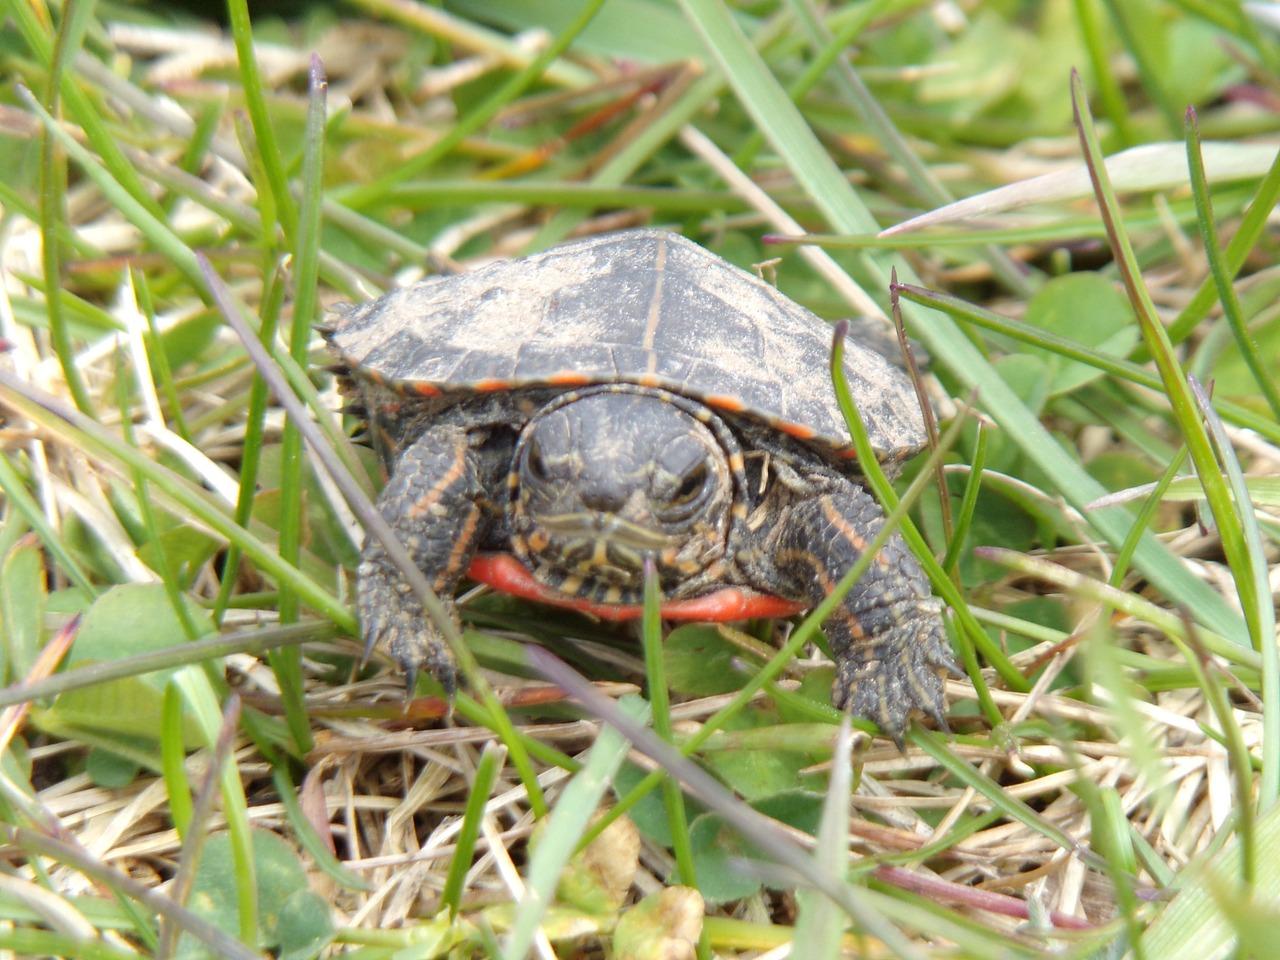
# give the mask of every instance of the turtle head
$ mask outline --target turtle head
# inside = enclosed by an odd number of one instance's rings
[[[608,603],[637,602],[642,592],[644,557],[653,557],[664,595],[675,595],[681,586],[706,575],[725,553],[736,484],[724,440],[733,441],[703,408],[662,390],[612,385],[558,397],[535,415],[523,429],[515,451],[509,482],[513,550],[538,580],[565,593]]]

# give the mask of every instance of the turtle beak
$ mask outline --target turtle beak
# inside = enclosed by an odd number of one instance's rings
[[[678,544],[677,538],[628,520],[614,513],[589,511],[549,515],[543,515],[538,518],[538,525],[547,532],[558,537],[601,540],[624,551],[655,552]]]

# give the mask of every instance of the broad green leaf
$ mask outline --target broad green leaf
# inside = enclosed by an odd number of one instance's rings
[[[1202,105],[1219,95],[1228,84],[1246,80],[1246,67],[1229,52],[1236,40],[1204,20],[1196,17],[1184,17],[1172,22],[1165,34],[1167,62],[1177,67],[1161,71],[1161,80],[1171,100],[1177,104]]]
[[[134,780],[140,771],[140,767],[131,761],[107,750],[95,748],[89,751],[86,761],[86,772],[96,786],[108,789],[118,789],[126,786]]]
[[[704,624],[690,624],[673,629],[664,641],[663,648],[668,685],[673,691],[692,696],[704,696],[730,692],[742,686],[742,675],[735,667],[734,659],[743,657],[742,651],[724,639],[714,627]]]
[[[760,812],[805,833],[816,836],[823,812],[824,794],[813,790],[793,789],[772,795],[753,804],[754,808]]]
[[[160,565],[162,559],[168,567],[168,572],[182,588],[189,588],[203,566],[221,546],[221,542],[205,533],[203,529],[187,524],[178,524],[163,531],[159,537],[161,550],[154,541],[145,542],[138,549],[138,557],[158,574],[165,574]]]
[[[643,836],[659,846],[670,847],[672,843],[672,834],[660,790],[651,790],[629,810],[628,815]],[[633,764],[623,763],[614,776],[611,785],[617,798],[623,797],[646,777],[646,772]],[[692,798],[686,798],[686,810],[692,817],[698,809]]]
[[[1232,398],[1261,412],[1267,412],[1267,406],[1241,353],[1233,342],[1224,347],[1213,369],[1213,379],[1215,386],[1215,396],[1219,395]],[[1262,308],[1272,313],[1268,322],[1250,326],[1251,339],[1264,367],[1274,373],[1280,369],[1280,319],[1275,318],[1273,301]],[[1246,321],[1262,319],[1245,314]]]
[[[1034,519],[1017,505],[998,494],[984,489],[978,495],[970,527],[958,555],[962,581],[966,587],[975,587],[991,581],[1003,575],[1003,568],[973,554],[973,548],[977,546],[1005,546],[1021,552],[1030,549],[1037,540],[1037,528]],[[934,497],[923,497],[921,503],[922,525],[930,541],[935,544],[944,543],[944,532],[939,504]],[[959,507],[960,498],[951,497],[953,516]]]
[[[761,880],[745,869],[740,861],[756,859],[759,854],[741,839],[739,834],[723,822],[719,815],[708,813],[695,818],[690,825],[690,839],[700,892],[708,903],[715,904],[743,898],[756,892],[761,886]]]
[[[1003,380],[1031,410],[1037,414],[1041,412],[1048,397],[1052,373],[1050,365],[1046,360],[1029,352],[1021,352],[1000,357],[993,365]],[[1003,438],[1003,434],[991,437],[996,442]],[[989,449],[989,464],[994,453]]]
[[[705,764],[725,783],[748,801],[758,800],[795,787],[800,780],[800,771],[811,762],[806,755],[788,751],[742,749],[729,751],[709,751],[705,756]],[[749,710],[740,714],[727,724],[725,729],[738,730],[776,723],[776,716],[756,710]]]
[[[1025,318],[1027,323],[1117,357],[1124,357],[1137,341],[1139,334],[1130,306],[1122,293],[1107,278],[1095,273],[1074,273],[1051,279],[1029,301]],[[1103,372],[1096,368],[1064,357],[1049,350],[1029,347],[1028,352],[1043,359],[1049,370],[1047,392],[1052,395],[1067,393],[1102,376]]]
[[[66,662],[67,667],[112,660],[143,652],[168,648],[189,640],[161,584],[128,584],[112,588],[100,596],[87,611]],[[164,686],[177,671],[165,670],[68,691],[57,698],[52,707],[33,714],[33,719],[51,729],[80,728],[100,737],[122,736],[131,742],[155,743],[158,739]],[[213,631],[207,612],[187,599],[188,611],[201,634]],[[191,746],[202,742],[193,721],[189,721],[183,740]]]
[[[944,69],[926,74],[918,86],[920,102],[928,104],[947,103],[962,122],[977,114],[986,106],[1012,93],[1020,82],[1022,56],[1028,46],[1028,35],[1013,26],[1007,18],[992,12],[978,13],[958,40],[941,54]]]
[[[310,889],[305,871],[296,851],[278,835],[264,830],[254,830],[252,834],[254,873],[260,921],[260,942],[256,948],[278,951],[280,956],[301,960],[316,956],[331,941],[334,931],[330,910],[325,900]],[[188,902],[190,909],[233,935],[238,933],[238,887],[243,878],[236,871],[228,834],[220,833],[210,838],[205,845]],[[184,935],[180,940],[177,955],[184,960],[214,960],[214,956],[203,943]]]

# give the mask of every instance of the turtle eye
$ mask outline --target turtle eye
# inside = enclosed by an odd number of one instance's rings
[[[705,462],[696,464],[681,477],[679,486],[668,502],[673,506],[685,506],[696,500],[704,488],[708,477],[708,469]]]

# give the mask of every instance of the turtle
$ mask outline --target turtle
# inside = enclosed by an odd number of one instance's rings
[[[426,279],[331,314],[323,330],[350,399],[367,414],[372,439],[390,474],[376,505],[455,618],[451,597],[464,577],[612,620],[638,616],[647,563],[656,573],[665,617],[715,620],[793,614],[821,602],[874,538],[885,518],[863,481],[829,376],[830,326],[771,286],[677,233],[635,229],[575,240],[525,258],[496,261],[473,271]],[[899,742],[909,718],[918,710],[945,728],[942,675],[957,668],[946,639],[940,606],[916,557],[895,532],[823,627],[837,667],[832,702],[876,723]],[[457,679],[450,652],[376,538],[364,543],[357,574],[356,607],[367,646],[384,648],[410,679],[425,667],[452,693]],[[881,352],[860,342],[846,344],[845,372],[877,457],[891,474],[927,441],[919,403],[907,375]]]

